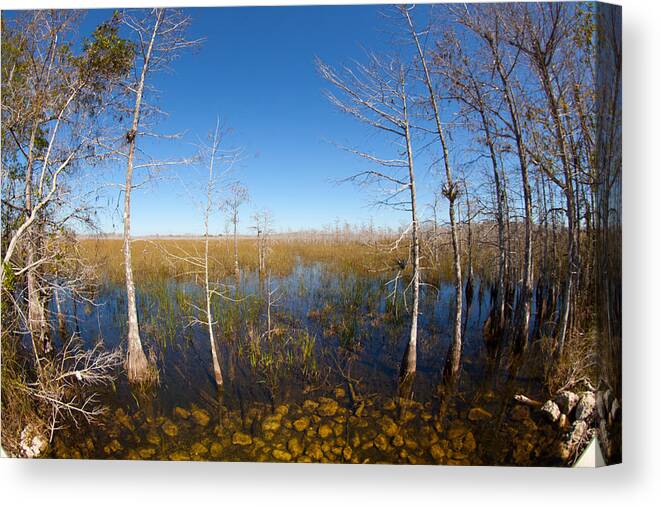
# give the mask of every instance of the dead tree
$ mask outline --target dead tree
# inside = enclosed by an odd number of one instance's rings
[[[192,247],[178,246],[167,247],[161,243],[153,242],[171,264],[182,263],[188,266],[184,274],[197,281],[201,280],[204,293],[204,304],[199,306],[192,302],[187,302],[194,312],[190,317],[189,325],[200,325],[206,328],[209,339],[214,379],[217,387],[222,389],[224,382],[220,364],[221,358],[214,330],[218,322],[213,313],[214,300],[218,298],[235,301],[227,295],[227,287],[218,281],[218,277],[214,280],[214,271],[213,260],[210,256],[210,220],[220,209],[223,182],[232,171],[240,153],[238,149],[220,149],[225,133],[218,118],[216,125],[209,137],[209,142],[201,142],[198,159],[207,163],[206,172],[206,185],[202,188],[193,187],[188,189],[194,204],[202,209],[204,247],[201,253],[193,243]],[[196,195],[205,195],[205,202],[197,202]]]
[[[365,170],[348,179],[360,184],[377,183],[385,187],[385,196],[376,203],[409,212],[412,220],[390,249],[397,249],[406,235],[410,237],[410,262],[412,269],[411,281],[408,286],[412,293],[411,322],[409,336],[401,367],[401,376],[406,378],[414,374],[417,366],[417,345],[420,281],[420,225],[418,216],[410,115],[410,100],[408,94],[409,69],[398,59],[392,57],[380,58],[371,53],[366,64],[357,63],[353,68],[345,67],[340,74],[319,59],[317,66],[322,77],[336,89],[337,95],[331,92],[327,94],[330,101],[341,111],[348,114],[390,138],[398,154],[402,153],[406,158],[383,158],[354,148],[349,151],[370,162],[382,166],[385,170]]]
[[[581,83],[575,78],[578,71],[573,64],[575,48],[575,17],[567,6],[553,5],[520,6],[507,8],[505,23],[507,27],[504,35],[505,41],[525,58],[532,74],[537,80],[541,94],[546,103],[545,114],[534,114],[538,107],[530,105],[531,116],[541,128],[535,130],[533,140],[536,149],[531,155],[533,161],[563,192],[566,204],[567,230],[567,272],[565,276],[560,314],[556,328],[555,337],[557,353],[561,355],[571,324],[571,319],[577,296],[580,265],[580,247],[579,243],[580,219],[578,192],[580,184],[577,179],[581,169],[581,159],[574,150],[577,145],[574,132],[582,132],[575,99]]]
[[[209,336],[215,382],[218,388],[222,387],[223,383],[223,379],[218,356],[219,357],[213,331],[214,320],[212,314],[212,298],[213,294],[210,283],[209,266],[209,219],[211,212],[213,202],[214,178],[214,166],[220,141],[219,136],[219,121],[217,121],[210,148],[209,159],[209,170],[207,188],[207,199],[204,217],[204,278],[206,309],[206,323]]]
[[[258,263],[258,272],[260,277],[264,276],[267,271],[267,258],[269,251],[269,238],[271,233],[272,223],[272,217],[270,211],[265,210],[260,212],[256,212],[252,217],[255,225],[253,227],[256,233],[257,237]]]
[[[503,168],[500,162],[498,139],[498,118],[500,114],[499,101],[491,98],[498,93],[492,81],[493,71],[492,59],[478,50],[469,55],[465,50],[461,39],[453,32],[449,32],[437,45],[434,55],[433,66],[434,70],[443,76],[450,93],[461,106],[460,114],[466,121],[471,129],[481,133],[483,138],[478,141],[487,148],[494,188],[498,234],[498,267],[495,291],[496,297],[484,329],[485,338],[489,344],[499,341],[506,325],[506,309],[509,263],[509,255],[507,245],[507,193],[503,176]]]
[[[505,29],[503,21],[497,9],[492,6],[477,6],[473,8],[466,5],[463,10],[457,11],[457,21],[473,32],[486,47],[490,55],[494,72],[500,82],[499,88],[507,109],[508,117],[503,122],[509,132],[509,136],[514,140],[519,164],[524,205],[524,247],[522,280],[513,323],[513,343],[515,351],[522,352],[527,346],[529,333],[533,288],[532,232],[533,224],[532,194],[529,175],[529,152],[526,146],[520,99],[521,91],[515,83],[514,70],[518,62],[515,54],[509,61],[503,47],[502,33]]]
[[[455,294],[455,313],[453,325],[452,342],[448,355],[446,366],[447,376],[455,378],[459,371],[461,359],[462,333],[463,283],[462,279],[461,256],[458,237],[458,226],[456,218],[456,201],[460,193],[458,184],[454,181],[449,158],[449,152],[444,129],[441,119],[435,87],[427,63],[427,58],[420,42],[419,34],[416,30],[410,14],[410,7],[402,6],[400,10],[405,20],[412,39],[416,48],[423,81],[428,93],[428,99],[433,115],[435,131],[441,146],[445,180],[442,191],[449,204],[448,208],[453,256],[453,263]]]
[[[249,197],[247,188],[238,182],[235,182],[228,187],[229,194],[224,203],[225,208],[228,210],[230,222],[232,226],[233,232],[234,258],[234,274],[237,280],[237,285],[240,278],[239,253],[238,246],[238,235],[239,211],[242,205],[248,201]]]

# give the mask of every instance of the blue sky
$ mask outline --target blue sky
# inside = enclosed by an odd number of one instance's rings
[[[382,155],[392,155],[378,133],[336,110],[322,92],[329,86],[319,77],[314,64],[316,55],[334,66],[364,57],[364,47],[381,53],[390,50],[389,22],[383,18],[384,6],[318,6],[308,7],[203,8],[185,10],[192,18],[190,38],[205,37],[202,48],[184,54],[173,64],[171,72],[153,74],[151,83],[159,90],[158,105],[169,114],[156,125],[159,132],[187,132],[183,140],[144,144],[142,149],[160,158],[178,158],[194,152],[193,144],[212,130],[218,114],[231,132],[224,147],[242,147],[243,153],[233,175],[249,189],[251,201],[242,209],[240,230],[248,233],[252,212],[269,208],[274,218],[275,228],[282,231],[321,227],[335,222],[366,223],[372,218],[375,225],[396,226],[409,221],[408,213],[371,206],[375,192],[337,181],[365,168],[365,162],[338,148],[334,143],[369,148]],[[200,233],[202,229],[202,216],[182,187],[204,183],[204,167],[182,167],[168,171],[169,177],[155,185],[140,189],[133,194],[132,228],[135,235]],[[121,216],[117,207],[118,193],[112,190],[99,203],[99,223],[105,232],[121,232]],[[417,159],[418,188],[423,212],[436,183],[428,154]],[[84,32],[89,33],[95,25],[110,16],[110,11],[96,10],[88,13],[83,24]],[[218,216],[211,221],[212,232],[223,233],[224,217]],[[119,165],[109,172],[116,182],[121,182],[124,168]]]

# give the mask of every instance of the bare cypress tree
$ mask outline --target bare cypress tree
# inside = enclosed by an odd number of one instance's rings
[[[219,134],[219,121],[217,121],[210,147],[209,162],[209,170],[207,188],[207,200],[205,209],[204,220],[204,275],[206,310],[206,323],[209,336],[212,358],[212,362],[216,384],[220,388],[223,384],[223,379],[218,356],[217,346],[214,337],[213,327],[214,321],[212,315],[212,298],[213,294],[210,283],[209,266],[209,219],[213,202],[214,178],[214,166],[220,141]]]
[[[128,313],[128,349],[126,363],[129,381],[139,383],[149,379],[149,365],[143,349],[139,331],[137,308],[131,256],[131,196],[133,185],[133,171],[136,137],[140,121],[141,109],[144,88],[155,42],[163,17],[164,12],[161,8],[155,11],[154,25],[149,38],[135,95],[135,103],[131,128],[126,137],[129,147],[127,161],[126,180],[124,188],[123,243],[124,262],[126,282]]]
[[[567,79],[566,75],[571,53],[562,51],[568,41],[573,42],[574,35],[569,12],[563,5],[532,6],[510,7],[506,12],[507,42],[526,57],[534,74],[537,78],[551,121],[547,122],[545,118],[537,117],[543,127],[551,134],[547,139],[555,144],[555,150],[551,151],[537,143],[539,149],[533,157],[535,162],[562,191],[565,197],[567,222],[567,274],[565,278],[559,321],[556,328],[557,353],[561,355],[570,325],[570,319],[576,296],[580,257],[578,241],[580,228],[577,192],[578,188],[577,175],[580,168],[580,160],[572,155],[573,130],[580,131],[580,127],[574,128],[569,119],[576,111],[570,111],[571,97],[566,92],[566,86],[578,84]],[[562,180],[556,176],[555,164],[560,166]],[[576,69],[569,69],[570,73]]]
[[[455,294],[455,313],[453,325],[452,341],[446,365],[446,370],[450,377],[456,377],[459,371],[461,358],[462,336],[463,283],[462,279],[461,256],[459,246],[455,204],[459,194],[459,186],[453,179],[452,169],[450,165],[448,146],[441,118],[434,86],[427,62],[427,58],[421,45],[419,37],[410,14],[410,7],[402,6],[400,9],[403,15],[416,48],[422,73],[422,77],[428,92],[428,99],[433,113],[435,129],[442,149],[442,156],[445,175],[445,182],[442,191],[449,204],[448,208],[453,256],[453,263]]]
[[[138,82],[127,84],[127,89],[134,94],[131,129],[124,136],[128,145],[126,177],[124,188],[123,239],[123,247],[128,309],[128,348],[126,364],[129,380],[135,383],[149,382],[153,380],[155,369],[149,365],[144,352],[140,335],[131,256],[131,196],[134,185],[134,175],[137,140],[143,133],[140,128],[146,110],[143,101],[146,89],[148,77],[155,71],[171,62],[179,50],[196,45],[199,41],[189,41],[184,38],[184,33],[189,22],[188,18],[182,17],[177,11],[166,9],[151,9],[138,19],[127,13],[124,17],[125,24],[135,32],[138,49],[138,54],[142,56],[138,61]],[[140,165],[140,167],[157,167],[162,164],[155,162]]]
[[[267,271],[267,257],[269,249],[269,237],[271,233],[272,223],[272,216],[269,210],[262,210],[264,211],[254,213],[253,217],[254,224],[253,229],[255,230],[257,237],[258,259],[258,272],[260,277],[264,276]]]
[[[477,50],[469,56],[464,49],[464,44],[453,32],[449,32],[441,42],[437,43],[433,63],[434,70],[444,77],[451,94],[463,107],[460,112],[469,124],[474,124],[473,128],[483,135],[482,143],[486,146],[491,167],[491,178],[493,179],[496,208],[495,212],[498,231],[498,268],[496,286],[496,298],[486,323],[484,331],[487,341],[492,343],[499,340],[504,330],[506,318],[506,298],[509,257],[507,250],[507,225],[506,208],[507,194],[502,175],[503,169],[499,161],[497,141],[498,134],[497,119],[502,113],[497,105],[499,101],[489,100],[494,88],[490,78],[494,75],[493,60]],[[442,53],[452,57],[443,58]],[[436,58],[437,53],[441,58]]]
[[[410,238],[410,261],[412,268],[410,287],[412,294],[411,321],[409,336],[401,367],[401,375],[406,378],[415,373],[417,366],[417,344],[420,284],[420,226],[418,215],[410,114],[410,101],[407,91],[408,69],[396,58],[380,58],[371,53],[367,64],[358,63],[352,68],[345,67],[341,75],[318,58],[317,66],[322,77],[338,90],[339,96],[329,92],[327,97],[340,110],[354,117],[363,123],[389,136],[398,153],[404,154],[405,158],[384,158],[356,149],[347,150],[382,167],[385,171],[367,170],[359,173],[348,179],[360,184],[375,183],[387,187],[384,197],[378,200],[376,204],[388,206],[410,213],[411,221],[391,247],[396,250],[407,234]],[[402,193],[408,193],[408,197],[402,198]],[[408,264],[409,260],[402,262],[403,267]]]
[[[239,182],[235,182],[229,186],[229,194],[224,203],[225,206],[229,213],[229,220],[233,229],[234,265],[234,273],[238,285],[238,281],[240,278],[240,271],[238,247],[238,235],[239,211],[242,205],[248,201],[249,198],[248,189]]]
[[[524,205],[524,247],[522,280],[518,302],[516,306],[513,329],[514,334],[513,341],[515,350],[520,352],[526,348],[528,340],[533,290],[532,230],[533,222],[532,193],[529,176],[529,151],[525,143],[523,119],[516,86],[513,82],[515,78],[513,70],[517,64],[517,59],[513,57],[511,62],[506,62],[503,52],[501,35],[505,27],[498,10],[492,6],[476,6],[471,12],[467,6],[462,10],[457,11],[457,17],[459,22],[478,36],[486,46],[491,56],[494,72],[500,82],[500,90],[506,105],[509,117],[505,124],[515,142],[519,165]]]
[[[235,301],[227,295],[226,287],[213,276],[213,260],[210,254],[210,244],[211,240],[210,223],[211,219],[221,208],[222,181],[233,170],[240,153],[239,149],[220,149],[226,132],[222,127],[219,119],[217,119],[215,128],[209,135],[209,141],[200,143],[198,160],[206,162],[206,183],[203,188],[194,185],[188,189],[194,205],[201,208],[203,219],[203,252],[199,252],[195,244],[190,248],[174,244],[170,250],[161,243],[156,242],[152,243],[171,260],[187,264],[190,268],[186,273],[197,281],[201,280],[202,288],[204,292],[204,304],[199,306],[191,302],[187,302],[194,312],[190,316],[190,323],[203,326],[208,333],[214,378],[217,388],[223,388],[224,381],[220,364],[221,358],[213,327],[219,322],[214,316],[213,303],[216,298]],[[204,195],[204,202],[197,199],[197,195]],[[183,181],[182,186],[187,186]]]

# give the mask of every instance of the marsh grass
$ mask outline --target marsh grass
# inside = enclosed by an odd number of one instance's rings
[[[390,250],[360,241],[315,241],[300,235],[271,239],[267,270],[277,282],[280,301],[271,311],[269,326],[268,307],[269,279],[259,274],[257,244],[255,238],[239,238],[240,277],[235,279],[232,248],[228,250],[227,238],[213,238],[210,245],[211,280],[224,288],[224,296],[213,298],[212,303],[216,339],[227,355],[272,394],[295,378],[305,383],[318,377],[328,358],[338,354],[353,355],[381,353],[382,349],[397,350],[410,317],[410,295],[406,291],[411,278],[410,268],[402,259],[407,259],[408,247],[403,243],[399,249]],[[203,240],[194,238],[136,239],[133,244],[134,267],[142,329],[147,339],[163,354],[174,346],[182,347],[188,335],[191,346],[197,333],[203,332],[189,323],[204,317],[199,314],[204,298],[202,280],[191,271],[188,263],[178,257],[197,256],[203,247]],[[426,325],[437,342],[447,324],[443,318],[451,313],[452,302],[443,287],[451,277],[451,256],[443,250],[436,266],[429,266],[429,257],[423,259],[424,270],[423,309],[429,321]],[[124,274],[121,241],[113,238],[85,238],[80,240],[80,250],[90,262],[102,266],[99,271],[108,286],[122,286]],[[540,366],[530,372],[550,385],[558,384],[572,372],[559,370],[551,373]],[[475,273],[490,271],[493,258],[486,254],[474,256]],[[552,362],[541,340],[538,345],[542,362]],[[420,347],[428,347],[430,354],[434,346],[431,342]],[[442,355],[443,351],[433,349],[433,353]],[[578,340],[572,347],[582,345]]]
[[[383,246],[359,241],[314,241],[299,237],[284,239],[273,238],[270,244],[271,252],[268,258],[268,268],[274,276],[290,275],[298,262],[305,264],[322,263],[338,272],[360,275],[391,275],[399,260],[408,256],[408,246],[404,244],[392,250]],[[198,255],[203,247],[203,240],[195,238],[175,239],[134,239],[132,249],[133,266],[136,282],[158,281],[173,278],[197,281],[186,261],[168,256],[167,251],[181,257]],[[98,265],[107,281],[117,283],[124,280],[122,242],[119,238],[81,238],[79,248],[86,261]],[[210,243],[210,275],[214,278],[224,278],[234,273],[233,257],[227,253],[226,238],[213,238]],[[258,269],[257,239],[241,237],[238,242],[239,260],[242,271],[255,273]],[[449,256],[443,256],[437,266],[426,265],[425,270],[431,283],[451,277]],[[305,283],[302,279],[299,290],[306,291]]]

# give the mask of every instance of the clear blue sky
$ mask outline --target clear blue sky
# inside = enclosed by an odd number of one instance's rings
[[[317,7],[205,8],[186,10],[192,17],[190,36],[207,38],[199,50],[183,54],[174,64],[171,72],[154,75],[152,83],[160,91],[158,105],[170,114],[159,123],[158,130],[164,132],[187,131],[184,140],[144,146],[145,150],[158,149],[160,158],[175,158],[192,153],[192,143],[209,132],[218,114],[232,131],[227,146],[243,147],[243,156],[235,174],[249,189],[251,202],[242,209],[241,231],[248,232],[250,215],[257,209],[270,209],[278,230],[317,228],[334,222],[367,223],[371,216],[376,225],[396,226],[409,220],[406,213],[371,206],[373,193],[338,181],[365,167],[364,162],[338,148],[333,143],[372,148],[385,155],[391,155],[372,130],[336,110],[322,93],[329,86],[318,76],[314,63],[315,55],[334,65],[364,58],[364,47],[379,52],[388,51],[391,37],[380,6]],[[172,171],[173,178],[133,193],[133,230],[135,235],[199,233],[201,229],[200,210],[191,205],[181,186],[181,180],[191,184],[203,181],[203,168],[180,168]],[[117,192],[108,196],[107,208],[99,211],[100,226],[107,232],[121,232],[121,215],[116,211]],[[421,209],[430,199],[433,180],[428,156],[421,156],[417,163]],[[109,11],[90,11],[83,26],[88,29],[109,16]],[[220,216],[212,224],[213,232],[223,232],[223,220]],[[121,182],[122,168],[117,168],[116,178]]]

